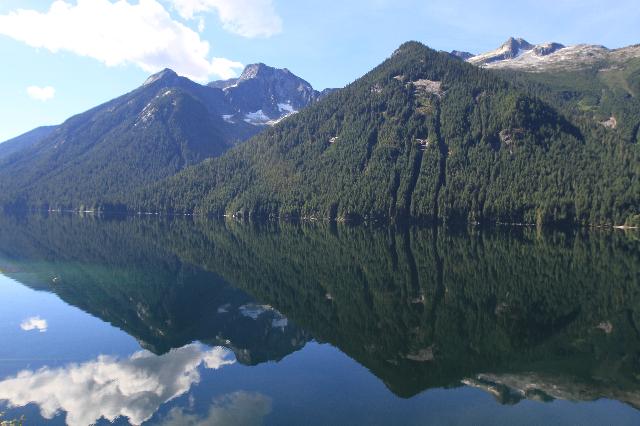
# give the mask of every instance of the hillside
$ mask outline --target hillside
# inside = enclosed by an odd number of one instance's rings
[[[461,382],[491,391],[501,403],[515,403],[526,397],[562,398],[578,401],[611,398],[640,407],[640,337],[637,332],[640,319],[640,241],[631,234],[575,231],[556,232],[522,228],[472,231],[419,227],[356,227],[319,224],[243,224],[236,221],[194,221],[179,218],[133,217],[111,221],[58,214],[13,217],[0,214],[0,268],[6,275],[34,289],[52,292],[65,301],[121,329],[158,354],[194,341],[231,348],[240,362],[248,364],[281,359],[311,341],[331,344],[373,373],[397,396],[410,397],[427,389],[459,386]],[[245,311],[254,304],[266,310],[253,317]],[[527,393],[514,392],[528,378]]]
[[[52,133],[56,126],[43,126],[34,129],[26,133],[1,143],[0,144],[0,161],[4,158],[13,154],[23,149],[25,149],[34,145],[42,140]]]
[[[232,147],[312,103],[321,95],[309,85],[287,70],[280,70],[261,64],[248,66],[237,81],[222,88],[200,85],[167,69],[148,78],[142,86],[131,92],[74,117],[54,128],[40,128],[0,145],[0,202],[15,208],[76,209],[114,208],[104,203],[106,199],[122,198],[136,188],[173,175],[186,167],[220,155]]]
[[[115,194],[124,194],[133,187],[168,177],[190,164],[194,164],[205,158],[221,154],[238,141],[256,133],[253,127],[245,123],[243,127],[228,125],[220,116],[220,110],[224,105],[221,92],[197,84],[166,70],[146,80],[144,85],[129,93],[69,119],[42,141],[2,160],[0,166],[0,187],[5,197],[9,197],[13,203],[49,207],[91,207],[98,197]]]
[[[580,70],[532,72],[506,69],[495,71],[522,90],[532,93],[558,108],[570,116],[573,122],[579,123],[583,126],[610,130],[597,136],[599,138],[638,143],[640,135],[638,131],[640,120],[640,60],[631,60],[622,66],[602,68],[596,67]]]
[[[636,138],[622,136],[619,129],[574,116],[570,103],[548,101],[558,94],[545,83],[519,82],[515,76],[503,76],[465,63],[447,53],[438,53],[414,41],[402,45],[388,60],[352,84],[217,159],[207,161],[147,190],[118,200],[131,210],[216,215],[231,214],[249,217],[305,217],[353,219],[535,223],[631,224],[640,221],[640,152]]]
[[[640,49],[638,45],[615,49],[608,49],[603,46],[583,44],[569,47],[558,43],[546,43],[534,45],[522,39],[511,38],[496,50],[468,58],[468,62],[498,72],[504,78],[514,83],[521,89],[540,97],[569,115],[573,121],[579,121],[586,125],[597,125],[619,130],[609,134],[617,138],[633,142],[638,142],[638,128],[640,123]]]

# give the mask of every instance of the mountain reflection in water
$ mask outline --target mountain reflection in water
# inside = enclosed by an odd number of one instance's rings
[[[82,424],[102,418],[111,420],[124,415],[135,425],[149,419],[161,404],[181,394],[197,379],[199,365],[219,367],[234,359],[245,366],[280,360],[314,340],[332,345],[369,370],[395,395],[408,399],[429,388],[476,387],[493,394],[499,403],[516,404],[525,399],[591,401],[607,397],[640,409],[640,241],[637,235],[594,231],[540,232],[533,229],[449,230],[442,228],[381,228],[320,225],[263,224],[148,218],[104,220],[74,216],[0,216],[0,271],[30,288],[49,292],[135,337],[144,350],[128,359],[99,358],[86,363],[19,373],[0,381],[0,398],[15,406],[37,403],[45,419],[63,409],[70,424]],[[235,394],[259,403],[266,416],[272,402],[262,394]],[[67,388],[69,400],[53,388]],[[97,408],[78,411],[73,404]],[[91,394],[91,389],[101,389],[101,398]],[[174,410],[171,417],[190,416]]]

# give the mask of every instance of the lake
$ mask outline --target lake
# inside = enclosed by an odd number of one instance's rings
[[[71,215],[0,216],[0,410],[5,421],[23,418],[26,425],[148,424],[159,425],[585,425],[640,425],[640,234],[617,231],[546,231],[530,228],[463,229],[268,223],[261,224],[147,217],[104,219]]]

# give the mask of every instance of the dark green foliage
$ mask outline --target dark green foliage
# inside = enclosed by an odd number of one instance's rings
[[[591,383],[593,395],[617,388],[638,389],[640,341],[636,332],[640,299],[637,237],[602,233],[538,233],[530,229],[511,229],[485,233],[449,232],[443,229],[371,229],[367,227],[281,226],[257,227],[232,224],[204,223],[195,228],[203,235],[197,238],[172,238],[172,249],[186,259],[220,275],[262,301],[272,305],[312,333],[315,339],[333,344],[379,376],[396,393],[408,397],[426,388],[456,385],[458,380],[482,372],[537,371],[565,377],[592,377],[593,371],[607,371],[607,377]],[[603,322],[614,324],[611,336],[596,327]],[[422,354],[433,354],[433,361],[415,361]],[[615,353],[626,354],[620,364],[610,358]]]
[[[428,220],[551,224],[549,223],[621,224],[640,213],[640,149],[636,139],[638,119],[631,120],[636,103],[611,95],[605,100],[619,116],[620,128],[608,129],[594,117],[586,117],[578,108],[598,92],[589,78],[552,81],[482,70],[411,41],[400,47],[389,60],[349,86],[216,160],[208,161],[144,191],[117,200],[133,210],[261,217],[322,217],[334,219]],[[560,86],[573,84],[573,92]]]
[[[22,149],[27,148],[36,144],[48,136],[55,130],[56,126],[42,126],[34,129],[26,133],[1,143],[0,146],[0,160],[14,154]]]
[[[145,349],[162,354],[198,340],[211,345],[225,345],[235,352],[239,361],[251,365],[281,358],[302,347],[308,339],[307,335],[291,322],[283,329],[272,327],[275,312],[267,312],[256,320],[241,314],[240,306],[255,303],[250,296],[225,282],[216,274],[182,261],[163,244],[167,234],[175,235],[169,223],[129,220],[102,221],[71,216],[46,218],[35,216],[17,218],[0,215],[0,272],[34,289],[53,292],[68,303],[99,317],[135,337]],[[182,236],[189,242],[189,234],[183,231]]]
[[[13,208],[42,207],[85,208],[223,216],[325,218],[343,220],[355,220],[534,223],[541,224],[623,225],[637,223],[640,210],[640,108],[639,96],[640,61],[630,60],[623,68],[606,68],[604,63],[582,72],[524,73],[483,70],[412,41],[401,46],[388,60],[358,80],[222,156],[185,169],[176,176],[163,179],[204,158],[217,155],[230,145],[209,145],[207,141],[228,140],[220,133],[219,116],[211,117],[191,95],[178,91],[159,104],[159,115],[141,135],[132,121],[115,133],[106,134],[101,152],[85,156],[83,141],[96,139],[70,120],[68,136],[78,143],[58,144],[36,164],[26,160],[0,170],[0,203]],[[64,154],[65,164],[72,158],[72,167],[59,168]]]
[[[210,221],[195,222],[179,219],[134,218],[118,221],[102,221],[92,218],[60,217],[16,219],[0,216],[0,266],[5,274],[35,288],[56,292],[61,298],[117,326],[141,340],[146,347],[159,352],[199,339],[215,344],[247,349],[253,360],[278,359],[303,345],[309,339],[330,343],[377,375],[395,393],[406,398],[431,387],[459,386],[461,380],[474,378],[480,373],[521,375],[534,374],[545,379],[532,382],[561,387],[565,398],[583,400],[612,397],[640,407],[640,393],[640,240],[635,233],[583,231],[556,232],[510,227],[487,231],[380,227],[270,224],[262,225]],[[238,306],[249,301],[248,293],[260,304],[270,304],[290,320],[285,333],[272,329],[270,321],[253,321],[236,314]],[[217,309],[228,304],[228,313],[219,315]]]
[[[254,135],[260,129],[243,122],[232,125],[221,119],[219,106],[222,102],[222,91],[199,85],[167,71],[164,76],[129,93],[70,119],[50,132],[45,138],[6,157],[0,157],[0,204],[25,208],[92,210],[111,210],[116,207],[110,200],[126,198],[135,188],[172,176],[186,166],[195,164],[207,158],[220,155],[239,141]]]

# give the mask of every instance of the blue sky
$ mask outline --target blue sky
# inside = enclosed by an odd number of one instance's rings
[[[614,48],[640,43],[640,8],[635,0],[540,0],[534,1],[390,0],[19,0],[1,0],[0,5],[0,51],[4,60],[0,82],[0,142],[40,125],[56,124],[75,114],[131,90],[141,84],[150,73],[167,66],[202,82],[232,75],[242,70],[241,65],[257,62],[288,68],[318,88],[339,87],[355,79],[382,61],[403,41],[417,40],[439,50],[458,49],[478,53],[496,48],[509,36],[523,37],[531,42],[557,41],[565,44],[592,43]]]

